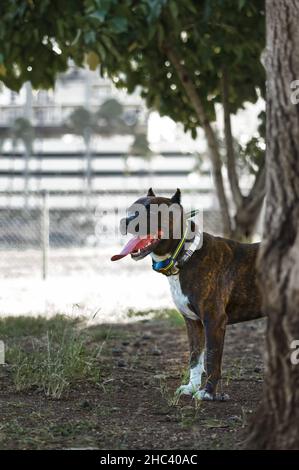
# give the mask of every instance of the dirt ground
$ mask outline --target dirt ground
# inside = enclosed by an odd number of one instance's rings
[[[176,319],[156,318],[120,325],[101,325],[89,327],[84,333],[87,349],[96,343],[103,344],[98,362],[99,376],[97,381],[77,380],[71,385],[68,392],[59,399],[51,399],[35,387],[17,393],[10,365],[0,367],[0,449],[58,449],[65,448],[128,449],[231,449],[241,448],[244,439],[246,423],[260,402],[262,386],[264,337],[265,321],[261,320],[228,327],[225,348],[222,385],[222,391],[230,395],[230,400],[223,402],[205,402],[197,403],[189,397],[182,397],[177,401],[174,391],[186,377],[186,370],[188,363],[188,348],[184,325]]]

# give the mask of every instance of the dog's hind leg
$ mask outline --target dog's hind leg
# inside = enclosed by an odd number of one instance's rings
[[[186,327],[188,336],[190,351],[190,371],[189,384],[180,386],[175,393],[181,394],[192,395],[200,388],[201,384],[202,373],[204,372],[204,354],[205,338],[203,325],[201,320],[192,320],[184,317],[186,323]]]

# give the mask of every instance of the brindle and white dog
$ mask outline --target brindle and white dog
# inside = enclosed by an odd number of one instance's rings
[[[146,197],[139,198],[132,207],[140,205],[145,209],[149,223],[153,212],[151,208],[163,205],[169,206],[176,204],[179,208],[179,214],[168,218],[168,239],[161,236],[165,229],[160,221],[156,233],[151,233],[150,222],[145,235],[130,241],[120,255],[113,256],[112,260],[119,259],[130,253],[133,259],[139,260],[151,253],[153,261],[153,269],[167,276],[175,305],[184,317],[190,345],[190,376],[189,383],[179,387],[178,393],[191,395],[200,400],[223,399],[224,395],[217,393],[217,385],[221,376],[221,365],[226,325],[258,318],[262,316],[261,307],[261,297],[256,284],[256,273],[255,266],[259,243],[246,244],[220,237],[216,237],[204,232],[199,234],[201,238],[201,247],[196,250],[193,242],[198,243],[198,234],[192,221],[192,234],[185,234],[178,240],[173,235],[179,223],[184,234],[185,213],[181,203],[181,196],[179,188],[172,198],[157,197],[150,188]],[[136,217],[136,213],[129,210],[129,215],[121,221],[121,227],[132,234],[129,225]],[[202,374],[206,369],[206,379],[202,385]]]

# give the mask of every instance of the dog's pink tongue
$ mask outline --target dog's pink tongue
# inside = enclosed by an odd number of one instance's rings
[[[131,253],[144,248],[150,244],[154,239],[155,238],[150,235],[149,235],[145,238],[141,238],[137,236],[132,238],[125,246],[122,251],[118,254],[111,257],[111,261],[115,261],[121,259]]]

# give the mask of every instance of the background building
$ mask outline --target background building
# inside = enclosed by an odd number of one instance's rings
[[[138,91],[130,95],[116,88],[111,80],[100,77],[99,72],[71,67],[67,73],[60,76],[53,90],[34,91],[28,83],[18,94],[2,88],[0,95],[0,189],[0,207],[11,207],[34,206],[36,202],[35,194],[42,190],[47,190],[51,198],[51,207],[78,207],[97,204],[96,196],[108,191],[112,194],[135,190],[142,193],[149,184],[163,191],[171,191],[177,187],[202,192],[202,205],[208,209],[215,205],[208,161],[201,165],[200,178],[198,171],[198,158],[194,143],[183,134],[178,126],[169,123],[166,132],[170,138],[166,139],[160,127],[161,119],[147,110]]]

